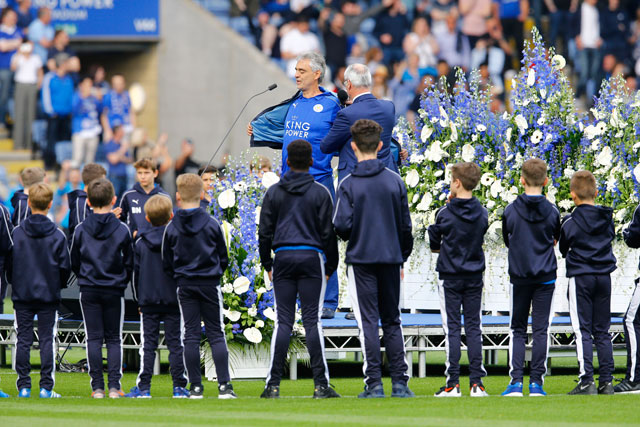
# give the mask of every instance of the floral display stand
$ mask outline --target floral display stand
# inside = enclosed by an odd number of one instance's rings
[[[234,346],[230,348],[229,361],[230,375],[232,379],[263,379],[267,377],[270,365],[270,350],[268,345],[246,345],[244,346]],[[215,381],[217,376],[211,353],[210,347],[207,344],[202,347],[202,360],[204,360],[205,376],[209,381]]]

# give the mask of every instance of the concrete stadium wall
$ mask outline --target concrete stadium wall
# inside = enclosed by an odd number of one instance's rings
[[[181,138],[192,137],[196,145],[195,159],[206,162],[213,153],[236,116],[248,98],[273,83],[278,83],[278,88],[255,99],[248,107],[216,158],[216,164],[225,152],[236,155],[247,149],[249,141],[245,133],[246,125],[252,117],[265,108],[287,98],[295,92],[295,85],[281,70],[244,39],[190,0],[161,0],[161,41],[157,49],[158,81],[158,132],[167,131],[170,136],[170,150],[173,156],[179,154]],[[261,150],[262,154],[268,153],[272,157],[274,152]]]

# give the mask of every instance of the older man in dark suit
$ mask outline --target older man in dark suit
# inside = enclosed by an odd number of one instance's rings
[[[383,146],[377,157],[384,162],[386,166],[394,172],[398,171],[390,148],[392,131],[395,123],[395,107],[391,101],[380,100],[371,94],[372,79],[371,74],[367,66],[362,64],[353,64],[348,67],[344,74],[345,78],[345,87],[352,101],[351,105],[339,111],[328,134],[322,141],[320,147],[323,153],[339,153],[338,177],[340,181],[350,173],[358,162],[350,145],[351,137],[350,128],[358,119],[369,119],[378,123],[383,129],[381,136]]]

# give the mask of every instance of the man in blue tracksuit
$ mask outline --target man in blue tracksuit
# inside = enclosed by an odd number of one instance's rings
[[[146,202],[152,197],[157,194],[167,197],[170,201],[170,196],[159,186],[155,184],[155,179],[158,175],[157,164],[150,158],[142,158],[133,165],[136,170],[136,177],[138,181],[134,184],[133,188],[127,191],[121,196],[119,206],[121,210],[120,220],[127,223],[134,237],[137,237],[137,232],[150,228],[150,224],[145,218],[145,214],[143,208]]]
[[[61,396],[53,390],[55,382],[55,340],[57,333],[57,309],[60,302],[60,290],[66,286],[71,271],[67,240],[63,232],[46,216],[52,204],[53,192],[48,185],[42,183],[30,186],[29,205],[33,214],[13,230],[12,247],[7,260],[7,279],[12,285],[12,298],[15,314],[15,323],[17,332],[16,357],[17,386],[19,393],[19,397],[26,398],[31,396],[30,359],[30,351],[33,341],[33,318],[37,315],[41,366],[40,389],[39,398],[57,398]]]
[[[69,235],[73,236],[74,231],[77,225],[84,221],[87,215],[92,212],[91,207],[87,205],[87,194],[85,190],[81,189],[70,191],[67,195],[69,210]],[[106,170],[101,165],[94,163],[87,163],[82,170],[82,180],[85,188],[87,188],[91,182],[97,179],[106,177]]]
[[[85,220],[76,227],[70,248],[72,268],[77,277],[80,290],[79,299],[84,319],[86,334],[87,357],[93,398],[105,398],[102,356],[102,343],[106,342],[107,352],[109,398],[124,397],[120,382],[122,375],[122,328],[124,317],[124,293],[132,276],[134,259],[132,238],[128,227],[117,218],[111,211],[116,199],[113,185],[104,177],[90,183],[87,189],[89,206],[93,208],[93,214],[87,216]]]
[[[502,394],[504,396],[522,396],[524,363],[527,338],[528,317],[531,310],[533,338],[529,390],[530,396],[545,396],[543,385],[546,370],[549,342],[549,324],[553,315],[552,306],[556,277],[557,263],[554,247],[560,235],[560,217],[558,209],[542,195],[543,188],[548,182],[546,163],[538,158],[528,159],[523,165],[521,183],[526,191],[505,208],[502,221],[502,229],[503,239],[508,249],[509,274],[512,285],[511,294],[509,360],[511,382]]]
[[[296,300],[299,295],[307,346],[309,350],[315,386],[314,398],[340,397],[329,385],[329,373],[324,354],[324,339],[318,310],[323,301],[327,277],[336,270],[338,262],[338,252],[336,239],[331,220],[333,211],[333,201],[327,189],[313,179],[308,170],[313,161],[311,144],[303,140],[297,140],[290,143],[287,148],[289,170],[278,183],[272,186],[265,195],[260,214],[259,239],[261,263],[273,278],[277,318],[271,349],[271,366],[262,398],[279,398],[279,385],[283,373],[296,311]],[[272,248],[276,255],[276,261],[272,260],[271,254]]]
[[[436,213],[436,222],[428,228],[429,241],[432,252],[439,252],[436,268],[440,277],[439,291],[442,320],[446,339],[446,383],[434,396],[439,397],[461,397],[459,381],[461,346],[461,307],[464,313],[464,324],[469,362],[470,396],[475,397],[487,396],[482,380],[486,373],[482,361],[481,307],[485,261],[483,246],[484,236],[488,228],[488,212],[471,193],[480,180],[481,172],[479,166],[471,162],[454,164],[451,168],[451,190],[449,203]]]
[[[615,237],[612,208],[594,205],[597,190],[595,178],[589,171],[579,171],[572,176],[570,186],[571,196],[576,206],[572,213],[563,218],[559,243],[559,250],[566,259],[566,275],[569,279],[568,297],[571,319],[576,338],[576,347],[580,371],[580,383],[568,394],[575,395],[614,394],[612,383],[614,367],[613,350],[609,331],[611,319],[611,280],[610,273],[616,269],[616,259],[613,253],[611,243]],[[599,386],[597,389],[594,380],[593,357],[594,340],[597,349],[599,365]]]
[[[180,175],[177,179],[177,192],[176,197],[181,208],[167,226],[162,241],[162,260],[165,271],[175,279],[178,287],[177,296],[184,328],[183,341],[185,366],[190,381],[190,399],[202,399],[204,389],[201,378],[200,347],[203,320],[206,335],[209,342],[218,379],[219,399],[232,399],[236,398],[230,379],[227,347],[223,319],[223,297],[220,287],[220,279],[228,265],[228,254],[223,232],[217,220],[200,207],[200,202],[204,196],[203,182],[199,176],[188,173]]]
[[[282,176],[290,169],[287,163],[287,145],[293,141],[300,139],[308,141],[312,147],[313,163],[308,171],[317,182],[325,186],[335,198],[335,192],[331,162],[334,153],[324,154],[320,147],[321,141],[328,133],[341,107],[337,97],[319,86],[323,79],[326,66],[324,58],[315,52],[300,55],[296,67],[296,82],[299,92],[292,98],[279,105],[263,111],[249,125],[248,132],[251,136],[251,146],[267,146],[282,150]],[[322,318],[333,318],[338,304],[339,290],[337,276],[335,272],[328,280]]]
[[[627,351],[627,371],[624,379],[614,387],[614,393],[640,393],[640,286],[638,285],[640,279],[635,279],[635,287],[629,305],[624,317],[624,325],[625,340]],[[634,212],[632,223],[623,231],[623,237],[627,245],[631,248],[640,248],[640,206]]]
[[[169,359],[173,384],[173,398],[188,398],[190,393],[186,390],[187,380],[185,375],[183,357],[183,348],[181,340],[181,321],[176,292],[177,288],[175,280],[163,270],[161,254],[162,238],[167,224],[172,217],[172,204],[170,199],[161,195],[154,195],[144,205],[146,217],[152,226],[140,232],[134,246],[134,255],[135,263],[133,279],[134,292],[141,312],[141,324],[142,346],[140,350],[141,362],[140,369],[136,384],[126,396],[134,398],[150,398],[151,382],[159,339],[160,323],[164,323],[165,342],[169,350]]]
[[[392,397],[412,397],[413,393],[407,388],[408,378],[400,315],[400,286],[403,264],[408,259],[413,247],[412,229],[405,185],[400,176],[387,168],[376,156],[382,145],[380,135],[382,130],[378,123],[364,119],[356,122],[351,128],[353,138],[352,147],[359,162],[351,174],[339,184],[333,221],[336,232],[343,240],[348,240],[346,259],[348,270],[349,289],[357,322],[360,330],[360,339],[364,356],[365,390],[358,396],[362,398],[385,397],[382,382],[382,361],[377,321],[381,322],[392,381]]]

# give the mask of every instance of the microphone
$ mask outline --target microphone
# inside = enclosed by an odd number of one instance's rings
[[[274,89],[278,87],[276,83],[270,85],[267,89],[251,96],[244,105],[235,119],[231,126],[226,133],[213,154],[203,169],[203,173],[200,175],[202,176],[207,167],[209,167],[211,163],[220,149],[223,145],[227,138],[239,119],[242,114],[250,102],[252,100],[256,97]]]
[[[340,89],[337,94],[339,100],[342,106],[344,107],[349,98],[348,94],[344,89]]]

